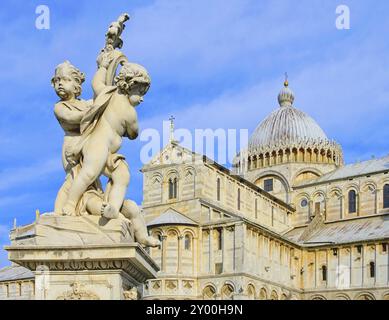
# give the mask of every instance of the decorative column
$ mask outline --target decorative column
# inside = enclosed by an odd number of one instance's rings
[[[324,221],[327,221],[327,215],[328,203],[329,199],[328,197],[324,197]]]
[[[178,237],[178,262],[177,271],[178,273],[182,273],[182,255],[182,247],[183,249],[182,243],[183,237],[184,236],[180,235]]]
[[[236,269],[236,227],[233,227],[233,270],[235,273]]]
[[[213,248],[213,229],[211,226],[209,229],[209,264],[209,273],[212,273],[213,275],[214,265]]]
[[[246,249],[245,242],[247,238],[247,231],[246,224],[242,224],[242,226],[241,230],[242,230],[240,246],[241,246],[242,258],[241,263],[242,263],[241,267],[241,271],[244,272],[247,270],[247,254]]]
[[[319,270],[317,260],[317,250],[315,250],[314,253],[314,281],[315,285],[314,285],[316,289],[318,286],[318,274]]]
[[[312,219],[313,217],[312,211],[313,209],[313,201],[311,200],[309,200],[308,212],[309,216],[308,218],[309,222],[308,220],[309,223]]]
[[[263,267],[264,269],[263,263],[264,259],[263,252],[264,245],[263,244],[263,236],[262,234],[258,234],[258,264],[257,273],[260,277],[263,273]]]
[[[202,255],[201,251],[202,245],[201,247],[202,239],[202,231],[200,230],[197,237],[196,234],[193,238],[192,261],[192,273],[194,276],[197,275],[199,268],[199,266],[202,266],[202,259],[201,261]]]
[[[374,191],[375,193],[375,214],[378,214],[379,206],[379,202],[380,198],[379,195],[382,194],[383,189],[378,189],[378,188]]]
[[[166,260],[165,262],[166,254],[166,241],[167,237],[168,236],[164,235],[162,236],[161,237],[162,249],[161,252],[161,271],[164,272],[166,271]]]
[[[344,200],[345,196],[343,195],[341,195],[340,198],[340,216],[341,214],[340,218],[343,219],[345,215],[345,211]]]
[[[224,227],[221,229],[222,235],[222,273],[226,272],[226,260],[227,256],[226,251],[226,238],[227,232],[226,227]]]

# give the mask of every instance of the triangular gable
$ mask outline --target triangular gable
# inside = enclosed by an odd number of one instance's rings
[[[167,210],[159,216],[154,219],[147,224],[148,226],[163,225],[198,225],[198,223],[179,212],[171,208]]]
[[[154,166],[163,165],[178,164],[192,162],[196,159],[196,156],[202,159],[202,156],[195,153],[181,146],[176,142],[170,142],[159,152],[151,159],[151,161],[144,166],[143,169]]]

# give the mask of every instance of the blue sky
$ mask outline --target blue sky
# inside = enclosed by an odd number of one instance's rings
[[[162,129],[162,122],[172,114],[176,117],[176,128],[223,128],[248,129],[250,134],[262,119],[278,106],[276,98],[282,85],[284,72],[289,72],[290,86],[296,94],[295,106],[313,116],[330,138],[338,141],[343,146],[346,163],[387,155],[389,151],[389,132],[387,123],[389,116],[389,38],[388,1],[276,0],[267,1],[249,0],[212,0],[100,1],[2,0],[0,6],[0,36],[2,43],[0,54],[0,151],[0,245],[8,244],[8,231],[15,217],[20,225],[28,223],[34,219],[35,208],[45,213],[52,210],[56,193],[64,178],[60,157],[63,133],[53,115],[53,107],[57,98],[49,83],[55,66],[67,59],[87,74],[82,97],[88,99],[92,96],[90,81],[95,70],[95,59],[103,44],[107,26],[122,12],[128,12],[132,18],[123,34],[124,44],[123,50],[130,60],[146,66],[152,78],[152,86],[142,105],[137,108],[141,128]],[[142,203],[142,179],[139,152],[144,142],[138,141],[124,143],[123,150],[131,167],[132,179],[127,196]],[[340,4],[348,5],[351,12],[351,30],[339,30],[335,28],[335,9]],[[49,30],[35,29],[35,9],[40,3],[50,7],[51,26]],[[6,265],[6,253],[0,250],[0,266]]]

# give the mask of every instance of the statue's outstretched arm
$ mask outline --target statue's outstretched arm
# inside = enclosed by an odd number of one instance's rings
[[[96,72],[92,81],[92,88],[96,97],[97,96],[103,91],[107,84],[106,83],[106,77],[108,68],[114,58],[114,56],[112,52],[103,50],[99,55],[97,59],[98,69]]]
[[[92,81],[92,88],[94,92],[95,97],[99,95],[103,90],[106,86],[105,81],[107,70],[105,67],[101,66],[100,66],[96,72]]]

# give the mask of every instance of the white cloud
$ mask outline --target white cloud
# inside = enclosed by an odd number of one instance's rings
[[[360,45],[359,49],[344,53],[339,53],[335,58],[331,56],[319,62],[307,64],[290,78],[290,86],[296,95],[295,106],[312,116],[325,131],[330,139],[334,139],[343,144],[346,151],[346,159],[353,161],[369,158],[373,153],[377,156],[383,156],[389,152],[389,133],[382,128],[384,119],[388,117],[389,91],[387,87],[387,79],[386,69],[382,67],[389,64],[389,58],[385,51],[378,50],[375,42],[370,39],[366,39]],[[278,107],[277,95],[282,86],[282,78],[269,79],[235,90],[225,90],[222,94],[203,103],[191,105],[172,111],[176,119],[176,128],[182,127],[191,129],[200,128],[247,128],[252,132],[257,125],[272,111]],[[141,121],[141,128],[161,128],[163,120],[167,121],[168,113],[163,113],[152,118]],[[355,140],[359,145],[359,155],[352,150]],[[341,45],[330,48],[336,51]]]
[[[123,36],[129,50],[131,59],[144,61],[151,70],[165,76],[164,81],[174,81],[197,82],[219,74],[238,69],[243,70],[248,73],[252,72],[254,66],[270,63],[274,56],[287,51],[289,55],[296,55],[295,51],[287,50],[288,46],[293,47],[295,39],[303,39],[307,40],[319,33],[331,29],[321,18],[331,7],[325,4],[320,3],[320,10],[315,10],[319,6],[313,3],[309,6],[288,2],[229,1],[215,0],[202,5],[197,1],[163,0],[146,7],[135,10],[133,20]]]

